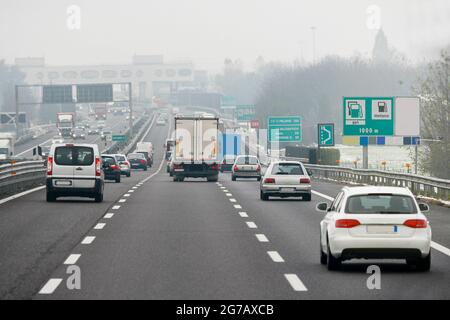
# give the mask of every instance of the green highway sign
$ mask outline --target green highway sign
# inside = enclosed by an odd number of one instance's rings
[[[125,135],[112,135],[112,141],[127,141],[128,139],[129,138]]]
[[[333,146],[335,145],[334,136],[334,124],[332,123],[320,123],[322,124],[318,124],[318,144],[320,147],[325,146]]]
[[[394,114],[395,108],[394,97],[343,97],[343,136],[390,136],[394,135]]]
[[[43,94],[42,98],[42,102],[47,104],[60,103],[71,103],[73,102],[72,91],[72,85],[44,85],[42,88],[42,94]]]
[[[77,85],[77,103],[84,103],[109,102],[113,101],[113,84],[87,84],[85,85]]]
[[[237,105],[235,111],[235,118],[239,121],[250,121],[254,119],[256,114],[256,109],[254,105]]]
[[[221,99],[221,106],[225,107],[228,106],[236,106],[236,99],[232,96],[222,96]]]
[[[297,116],[286,116],[282,117],[268,117],[268,142],[302,142],[302,121],[301,117]]]

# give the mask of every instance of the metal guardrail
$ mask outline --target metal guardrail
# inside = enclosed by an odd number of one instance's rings
[[[388,172],[380,170],[368,169],[361,169],[345,168],[337,166],[331,166],[308,164],[304,164],[306,168],[310,169],[313,173],[313,177],[345,183],[389,186],[408,187],[414,195],[434,198],[446,201],[450,200],[450,180],[440,179],[412,174]],[[293,158],[288,158],[292,160]]]
[[[24,161],[18,162],[12,161],[12,163],[0,165],[0,194],[14,194],[31,186],[39,185],[45,183],[46,163],[44,160],[38,160],[36,161]]]

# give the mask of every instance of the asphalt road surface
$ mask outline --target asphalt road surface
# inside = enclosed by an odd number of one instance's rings
[[[450,216],[450,209],[432,206],[429,216],[435,243],[443,246],[432,250],[432,269],[428,274],[409,269],[402,261],[352,261],[344,264],[342,270],[331,272],[319,263],[319,223],[323,215],[315,211],[315,205],[335,195],[342,186],[337,184],[313,181],[313,201],[283,200],[260,201],[258,183],[253,180],[240,180],[233,182],[228,174],[222,174],[218,183],[189,179],[184,182],[173,182],[165,170],[162,147],[169,131],[169,126],[153,126],[145,140],[154,142],[155,150],[155,165],[147,172],[133,171],[131,178],[124,178],[120,184],[107,183],[104,203],[98,204],[88,200],[71,199],[50,203],[45,202],[44,191],[38,191],[0,205],[0,255],[0,298],[67,299],[446,299],[450,298]],[[381,290],[368,290],[366,283],[368,278],[367,267],[373,263],[381,267]],[[80,268],[81,288],[70,290],[66,284],[68,267],[74,265]]]

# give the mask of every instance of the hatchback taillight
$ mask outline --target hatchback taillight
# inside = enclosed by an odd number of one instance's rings
[[[140,159],[141,164],[144,164],[145,166],[146,161],[142,159],[141,161]]]
[[[275,183],[275,179],[273,178],[266,178],[265,180],[264,178],[264,183],[267,184],[273,184]]]
[[[237,165],[234,165],[233,169],[234,171],[238,171],[239,170]]]
[[[300,184],[309,184],[311,182],[309,178],[301,178],[300,180]]]
[[[96,176],[101,176],[101,159],[98,157],[96,157],[95,160],[95,164]]]
[[[360,225],[360,223],[358,220],[354,219],[338,219],[340,220],[336,220],[335,225],[336,228],[352,228]]]
[[[404,222],[403,225],[407,226],[411,228],[426,228],[427,226],[427,221],[423,219],[409,219]]]
[[[53,157],[49,156],[47,159],[47,176],[51,176],[52,175],[53,161]]]
[[[219,170],[220,168],[218,164],[214,164],[209,167],[213,170]]]

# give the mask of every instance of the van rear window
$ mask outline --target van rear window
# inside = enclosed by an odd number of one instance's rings
[[[55,150],[55,160],[54,160],[57,165],[68,165],[88,166],[93,164],[94,160],[94,149],[87,147],[79,147],[75,146],[69,147],[64,146],[62,147],[57,147]]]

